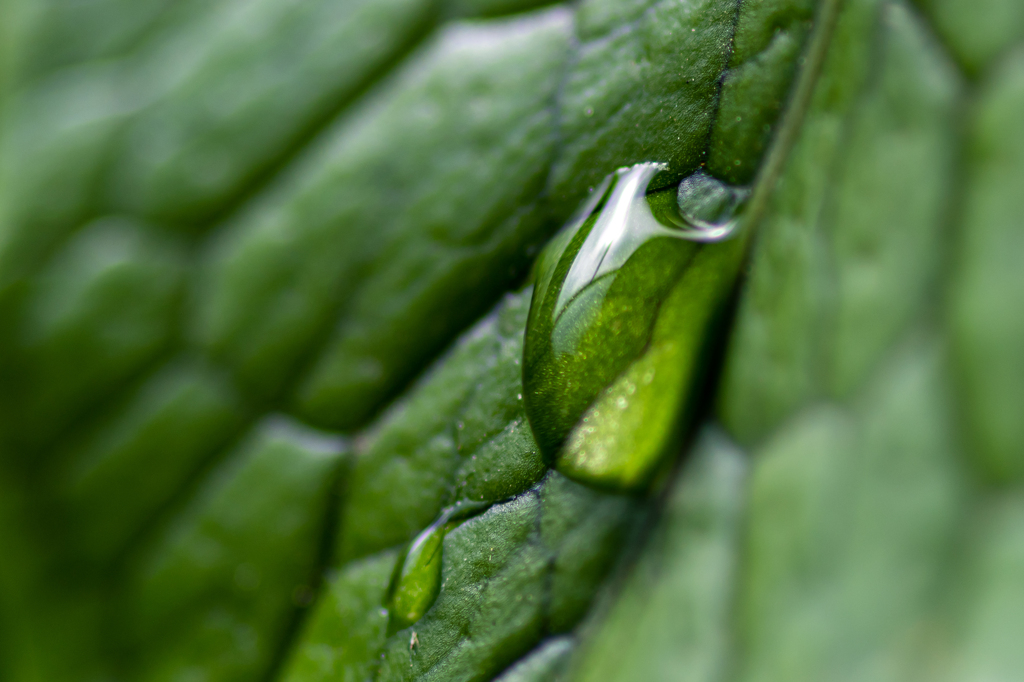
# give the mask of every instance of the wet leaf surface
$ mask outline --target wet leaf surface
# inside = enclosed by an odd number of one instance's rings
[[[0,564],[0,680],[286,682],[644,680],[1012,680],[1024,675],[1021,487],[1024,474],[1024,230],[1024,11],[1016,0],[589,0],[565,5],[535,0],[257,0],[6,0],[0,50],[0,533],[10,558]],[[729,222],[732,239],[697,245],[626,219],[615,242],[636,248],[594,250],[607,231],[604,177],[653,163],[634,199],[664,231]],[[582,279],[570,276],[596,254],[613,258]]]

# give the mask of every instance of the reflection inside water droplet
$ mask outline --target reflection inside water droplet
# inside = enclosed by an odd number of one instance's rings
[[[680,184],[677,191],[677,202],[682,221],[692,229],[699,231],[706,237],[703,241],[714,241],[730,236],[736,229],[741,208],[745,205],[750,193],[749,188],[731,186],[709,175],[701,169],[684,179]]]
[[[597,395],[640,353],[646,344],[661,301],[681,275],[700,245],[729,239],[737,231],[749,190],[728,185],[699,170],[683,180],[677,188],[647,193],[653,178],[666,169],[665,164],[648,162],[617,170],[593,190],[563,229],[542,252],[536,264],[535,287],[528,320],[523,359],[524,398],[530,423],[545,456],[551,461],[565,437]]]

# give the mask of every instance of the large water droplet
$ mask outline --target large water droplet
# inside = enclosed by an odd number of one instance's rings
[[[440,590],[442,574],[443,541],[448,532],[468,517],[487,508],[490,504],[483,502],[463,501],[442,511],[436,520],[419,534],[410,544],[394,579],[388,602],[390,616],[389,631],[394,632],[409,626],[418,621],[434,603]]]
[[[524,349],[523,375],[526,411],[540,447],[549,461],[553,463],[566,438],[590,405],[645,351],[662,303],[704,244],[723,240],[735,233],[747,191],[729,186],[700,171],[686,178],[677,188],[646,193],[651,180],[666,167],[661,163],[642,163],[616,171],[591,193],[580,209],[539,257]],[[617,405],[630,399],[624,395]]]

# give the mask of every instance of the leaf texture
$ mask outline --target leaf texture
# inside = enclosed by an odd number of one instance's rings
[[[1024,12],[1014,0],[588,0],[562,5],[535,0],[176,0],[4,0],[0,73],[0,529],[10,559],[0,564],[0,681],[363,682],[370,680],[539,681],[1012,680],[1024,675],[1024,543],[1023,310]],[[737,240],[700,247],[658,305],[646,343],[594,351],[620,352],[612,379],[587,399],[558,459],[537,444],[524,398],[523,350],[532,293],[546,258],[569,242],[559,228],[610,172],[641,161],[666,164],[649,189],[672,197],[680,180],[700,172],[751,192]],[[436,598],[411,626],[387,610],[414,541],[429,528],[439,530]],[[614,484],[581,465],[612,453],[655,464]],[[656,289],[641,278],[621,286],[642,301]]]

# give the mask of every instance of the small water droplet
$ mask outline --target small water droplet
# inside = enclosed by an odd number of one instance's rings
[[[489,507],[488,503],[464,500],[442,511],[438,518],[411,542],[402,560],[390,591],[387,608],[390,613],[389,632],[394,633],[417,622],[433,604],[441,588],[443,547],[443,540],[447,533],[467,518]]]
[[[417,536],[409,546],[388,605],[391,616],[391,629],[397,631],[418,621],[434,602],[440,589],[441,575],[442,542],[447,530],[446,523],[435,522]]]

